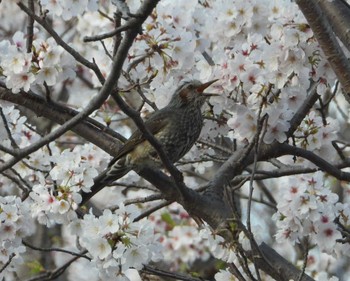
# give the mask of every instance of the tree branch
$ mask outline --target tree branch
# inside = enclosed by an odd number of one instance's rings
[[[343,0],[335,1],[323,1],[317,0],[317,3],[321,8],[324,14],[327,18],[333,30],[333,31],[347,48],[350,51],[350,32],[349,34],[350,26],[350,7],[348,3]]]
[[[27,31],[27,38],[26,45],[27,53],[30,53],[32,49],[33,40],[34,34],[34,19],[31,17],[30,16],[28,20]],[[34,7],[34,0],[28,0],[28,4],[29,10],[30,10],[34,12],[35,8]]]
[[[338,78],[343,88],[345,98],[350,104],[350,66],[348,60],[339,44],[335,35],[332,30],[331,25],[320,6],[320,2],[326,2],[328,1],[312,0],[305,1],[301,0],[296,0],[296,2],[303,13],[309,24],[325,55],[331,66]]]
[[[68,254],[73,256],[78,257],[84,258],[90,261],[92,259],[85,255],[87,252],[86,250],[81,253],[78,253],[63,249],[59,248],[51,247],[53,248],[47,248],[37,247],[30,244],[23,240],[22,241],[23,245],[33,250],[45,252],[60,252]]]
[[[124,38],[116,55],[113,60],[112,68],[110,74],[101,89],[98,95],[91,99],[89,103],[81,112],[65,123],[59,128],[47,135],[39,141],[19,151],[18,156],[11,159],[0,167],[0,172],[14,165],[22,159],[38,149],[56,139],[75,126],[91,114],[95,110],[101,106],[115,87],[120,76],[123,64],[127,56],[129,48],[130,48],[136,36],[136,31],[129,30]],[[142,7],[140,8],[143,13],[144,7],[148,8],[151,12],[156,3],[149,0],[144,2]],[[140,26],[143,21],[140,20]],[[20,2],[18,5],[23,6]],[[147,13],[143,20],[147,17]]]
[[[122,111],[132,119],[138,128],[149,143],[153,146],[160,158],[164,166],[168,170],[172,177],[179,192],[179,194],[184,196],[187,189],[183,182],[183,177],[181,173],[169,159],[161,144],[149,131],[146,127],[142,119],[139,114],[139,112],[135,110],[128,106],[115,90],[112,95]]]
[[[274,275],[274,272],[265,271],[269,269],[265,267],[265,262],[260,258],[256,260],[260,268],[277,280],[297,280],[300,276],[301,271],[292,264],[285,259],[274,250],[266,244],[262,243],[259,247],[260,250],[273,268],[278,272],[278,275]],[[305,274],[304,273],[300,281],[313,281],[315,280]]]
[[[21,92],[15,95],[9,90],[7,89],[0,83],[0,99],[8,101],[18,105],[24,106],[25,108],[29,109],[37,114],[37,116],[42,116],[59,124],[63,124],[80,113],[59,103],[53,101],[49,101],[31,92]],[[121,141],[125,141],[125,138],[111,129],[88,117],[71,129],[74,132],[85,139],[93,143],[105,151],[112,155],[120,148]],[[116,141],[120,139],[120,142]]]
[[[116,28],[112,31],[104,33],[99,35],[91,36],[85,36],[83,40],[85,41],[83,42],[89,42],[98,41],[112,37],[118,34],[131,28],[132,26],[133,25],[129,23]]]
[[[181,274],[174,273],[167,271],[159,269],[146,265],[143,266],[142,272],[148,273],[153,275],[165,277],[172,279],[180,280],[185,281],[206,281],[205,279],[201,278],[195,278],[191,277]]]
[[[317,84],[319,83],[312,82],[310,89],[308,90],[308,94],[305,100],[302,104],[298,110],[294,115],[290,121],[290,127],[287,133],[287,137],[291,137],[301,123],[302,121],[309,112],[310,110],[314,105],[318,99],[319,95],[316,90],[317,88]]]
[[[336,166],[330,163],[324,159],[312,152],[298,147],[292,146],[286,143],[284,143],[279,145],[278,149],[280,154],[283,155],[292,155],[301,157],[308,160],[314,164],[318,167],[323,171],[328,173],[333,176],[339,180],[350,181],[350,173],[348,172],[344,172],[336,167]],[[343,162],[349,164],[350,161],[346,161],[348,162]]]
[[[81,55],[73,48],[66,43],[61,37],[61,36],[57,34],[48,22],[44,19],[38,16],[31,10],[21,2],[18,2],[17,5],[26,13],[42,26],[54,39],[57,43],[59,45],[62,47],[70,54],[79,62],[83,65],[90,69],[94,71],[95,74],[98,78],[102,85],[103,84],[104,84],[105,79],[103,75],[96,64],[94,62],[92,63],[87,60]]]

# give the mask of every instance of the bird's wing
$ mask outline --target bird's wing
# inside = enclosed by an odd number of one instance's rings
[[[149,132],[155,135],[163,129],[168,123],[167,113],[161,110],[151,115],[144,123]],[[136,129],[136,130],[121,148],[118,153],[109,165],[109,166],[113,165],[116,161],[134,149],[136,145],[140,144],[141,142],[145,141],[145,138],[142,133],[139,129]]]

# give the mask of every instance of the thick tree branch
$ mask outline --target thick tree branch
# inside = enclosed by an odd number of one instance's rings
[[[324,14],[327,18],[334,32],[342,42],[346,46],[349,51],[350,49],[350,8],[349,4],[344,1],[346,0],[332,1],[323,1],[317,0],[318,5],[320,6]]]
[[[214,228],[220,228],[231,215],[231,210],[225,202],[222,197],[212,196],[208,196],[208,192],[204,196],[194,191],[190,190],[185,199],[182,203],[187,211],[191,214],[201,218],[209,223]],[[217,187],[217,188],[225,186],[235,175],[239,175],[245,167],[252,163],[254,157],[252,152],[248,153],[248,148],[238,151],[230,157],[230,158],[219,170],[216,177],[212,178],[211,185]],[[164,198],[171,200],[177,197],[176,187],[172,179],[159,171],[154,171],[150,169],[146,169],[139,172],[140,175],[150,182],[164,194]],[[276,143],[271,145],[262,145],[259,156],[259,160],[280,156],[278,155],[283,153],[277,149],[280,144]],[[261,261],[257,264],[266,271],[269,266]],[[52,118],[52,113],[46,111],[47,117]],[[91,127],[87,127],[92,131],[97,130],[97,128]],[[105,142],[113,143],[112,138]],[[79,126],[86,126],[85,122],[78,125]],[[268,273],[272,276],[276,276],[276,273]],[[307,109],[303,108],[303,112],[308,113]],[[115,154],[117,149],[111,152],[111,154]],[[90,138],[93,134],[89,136],[85,135],[85,137]],[[309,107],[313,106],[309,103]],[[58,116],[61,112],[59,110]]]
[[[230,216],[230,211],[223,202],[223,198],[213,198],[201,195],[195,191],[191,192],[186,198],[186,202],[184,202],[184,206],[189,213],[197,216],[208,222],[213,228],[216,228]],[[160,172],[149,169],[144,170],[139,172],[140,175],[150,182],[164,194],[164,198],[171,200],[176,197],[176,187],[171,178]],[[236,152],[232,157],[230,162],[225,163],[228,169],[225,172],[227,173],[226,180],[223,180],[219,177],[213,180],[218,184],[225,184],[232,175],[229,166],[232,165],[237,172],[251,161],[250,156],[243,162],[236,164],[234,160],[240,157],[240,152]],[[96,142],[95,137],[102,134],[101,138],[104,139],[108,134],[100,131],[96,127],[88,125],[84,123],[81,123],[72,129],[78,133],[78,134],[87,130],[92,132],[81,136],[88,138],[87,140]],[[57,121],[56,117],[63,113],[63,112],[54,107],[49,111],[43,111],[43,113],[53,120]],[[112,137],[106,140],[105,148],[106,146],[111,154],[116,153],[118,149],[110,149],[116,141]],[[276,144],[270,146],[272,151],[276,151]],[[275,261],[287,262],[279,257]],[[27,105],[33,103],[28,100],[27,99]],[[0,98],[4,97],[0,90]],[[14,95],[10,93],[11,96],[16,96],[21,97],[18,95]],[[76,131],[79,126],[81,131]],[[262,151],[268,151],[265,147]],[[258,261],[258,265],[263,262],[262,261]],[[18,102],[22,99],[20,98],[16,101]],[[70,115],[67,113],[66,119]],[[199,209],[194,206],[199,205]],[[56,114],[52,113],[56,110]],[[96,134],[92,134],[94,130]],[[108,142],[111,145],[107,145]],[[22,98],[25,97],[23,94]]]
[[[333,176],[339,180],[348,181],[350,181],[350,173],[348,172],[344,172],[331,163],[320,157],[314,153],[310,151],[283,143],[278,146],[279,153],[282,155],[290,155],[299,156],[303,158],[308,160],[314,164],[321,170]],[[349,160],[345,162],[349,165]]]
[[[309,91],[308,89],[308,94],[304,101],[301,105],[297,112],[295,113],[290,122],[290,127],[287,133],[287,137],[291,137],[294,133],[305,117],[307,115],[318,99],[319,95],[316,90],[317,88],[317,83],[312,82],[314,83],[311,84]]]
[[[332,30],[330,22],[328,21],[324,11],[320,8],[319,0],[310,0],[306,1],[302,0],[296,0],[296,2],[303,13],[315,35],[332,68],[336,74],[343,88],[344,95],[347,101],[350,102],[350,65],[342,49],[339,44],[335,35]],[[328,1],[322,0],[324,2]]]
[[[222,197],[216,197],[208,196],[209,193],[202,195],[191,190],[182,203],[189,213],[200,217],[207,221],[213,228],[219,228],[230,216],[230,210],[225,203]],[[220,169],[216,177],[211,181],[210,186],[214,187],[218,190],[227,184],[235,175],[239,175],[245,167],[252,163],[254,157],[252,151],[248,147],[240,151],[235,153]],[[163,193],[165,198],[172,199],[176,193],[175,183],[168,177],[165,174],[146,169],[139,174],[149,181]],[[262,145],[259,156],[259,160],[278,156],[277,149],[279,144],[275,143],[271,145]],[[259,267],[264,269],[272,276],[278,279],[284,274],[289,279],[297,276],[301,273],[297,270],[297,275],[290,275],[288,270],[281,272],[272,271],[266,268],[270,266],[262,259],[261,264],[258,263]],[[293,128],[290,133],[292,133],[316,100],[314,96],[312,96],[312,101],[304,108],[302,113],[293,123]],[[129,29],[126,33],[126,37],[132,33]],[[276,258],[276,263],[284,259]],[[121,44],[121,49],[126,45]],[[294,269],[292,265],[289,266]],[[263,248],[259,250],[264,250]]]
[[[259,247],[260,250],[273,268],[279,273],[275,277],[273,272],[269,273],[271,276],[277,280],[298,280],[300,275],[301,271],[292,264],[286,260],[274,250],[266,244],[262,243]],[[304,273],[300,281],[313,281],[315,280],[305,274]],[[265,268],[265,262],[261,259],[257,259],[257,262],[260,267]]]
[[[31,92],[27,93],[23,91],[15,95],[9,90],[1,87],[5,86],[0,84],[0,99],[11,102],[29,109],[37,114],[37,116],[42,116],[59,124],[63,124],[80,113],[61,104],[51,101],[49,101]],[[90,118],[81,121],[74,127],[71,130],[79,135],[83,138],[93,143],[108,153],[112,155],[119,149],[121,143],[117,140],[124,141],[124,137],[107,127]]]

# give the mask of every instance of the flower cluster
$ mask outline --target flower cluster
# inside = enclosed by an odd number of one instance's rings
[[[99,270],[100,278],[104,280],[129,280],[124,273],[132,267],[138,270],[142,269],[143,265],[151,261],[156,261],[160,259],[161,245],[158,241],[158,236],[154,234],[154,230],[150,223],[145,220],[135,222],[134,219],[140,214],[136,207],[120,205],[116,211],[105,210],[101,216],[97,217],[92,214],[86,214],[82,220],[76,220],[71,223],[69,227],[72,233],[79,236],[79,242],[81,246],[87,249],[89,254],[92,258],[91,265]]]
[[[316,43],[312,38],[312,34],[294,3],[287,1],[272,1],[264,6],[263,1],[248,1],[250,4],[238,1],[236,9],[227,4],[227,14],[231,17],[222,17],[212,24],[233,26],[236,37],[234,42],[227,42],[229,47],[221,60],[220,67],[216,71],[226,78],[224,88],[231,89],[240,94],[235,97],[239,103],[233,108],[232,117],[228,121],[228,126],[234,130],[234,136],[240,140],[245,139],[250,140],[256,132],[258,119],[267,114],[268,118],[266,132],[263,140],[268,144],[274,141],[283,142],[287,139],[286,133],[290,127],[289,122],[305,98],[310,82],[306,77],[312,77],[316,82],[326,75],[325,61],[321,54]],[[334,75],[322,80],[327,85],[334,82]],[[280,13],[277,18],[272,11]],[[291,21],[291,14],[295,18]]]
[[[85,10],[96,11],[98,7],[98,0],[58,0],[54,1],[50,0],[41,0],[41,4],[43,8],[47,9],[50,13],[52,13],[56,16],[61,17],[65,20],[68,20],[72,18],[82,14]]]
[[[334,148],[331,142],[337,139],[337,134],[339,130],[339,125],[337,121],[331,118],[323,119],[317,115],[315,111],[311,111],[304,119],[301,124],[298,128],[295,134],[296,144],[301,147],[310,151],[312,151],[319,156],[329,161],[333,161],[336,159],[336,155],[334,152]]]
[[[219,77],[222,85],[215,90],[221,92],[221,98],[210,98],[212,114],[227,121],[228,127],[221,126],[220,130],[212,130],[209,135],[213,137],[227,133],[228,128],[234,129],[233,137],[240,139],[251,139],[256,132],[258,119],[267,114],[268,118],[264,142],[270,143],[276,140],[282,142],[286,140],[290,120],[305,98],[310,84],[309,78],[318,83],[317,91],[322,95],[328,87],[334,84],[335,76],[332,72],[316,42],[310,29],[295,3],[288,1],[241,0],[233,2],[227,1],[206,1],[205,4],[194,1],[178,1],[176,9],[169,0],[158,3],[156,14],[148,20],[144,33],[138,37],[129,54],[129,58],[133,66],[130,72],[131,77],[146,81],[150,76],[157,75],[145,90],[147,98],[156,103],[160,107],[164,106],[170,98],[171,92],[168,88],[174,88],[183,78],[207,80]],[[206,12],[205,21],[202,15],[198,13],[198,6]],[[211,66],[204,56],[204,51],[213,61]],[[82,26],[92,25],[81,18]],[[126,86],[129,82],[121,80],[121,84]],[[224,10],[218,17],[217,10]]]
[[[151,215],[149,219],[155,227],[155,232],[160,235],[160,242],[163,248],[163,260],[167,262],[172,269],[178,269],[184,266],[190,266],[198,259],[205,261],[210,257],[208,249],[208,244],[201,236],[197,224],[179,204],[175,203]]]
[[[212,232],[209,227],[205,227],[200,231],[200,235],[202,239],[206,240],[209,246],[210,251],[213,255],[216,258],[224,261],[230,263],[234,262],[236,260],[235,247],[234,243],[231,244],[226,242],[224,238],[223,237]]]
[[[233,281],[237,280],[235,276],[231,273],[229,269],[224,269],[226,270],[221,270],[217,273],[215,275],[215,280],[218,281]],[[320,281],[337,281],[340,280],[336,277],[329,277],[327,273],[325,272],[318,272],[315,279],[313,280]],[[250,268],[251,272],[254,272],[254,268]],[[262,279],[265,280],[269,280],[270,277],[267,276],[266,279]],[[294,281],[292,280],[291,280],[289,281]]]
[[[205,0],[163,0],[158,3],[156,9],[146,21],[129,52],[118,86],[131,92],[128,98],[133,105],[134,83],[140,83],[140,89],[148,100],[142,109],[143,113],[153,109],[147,104],[151,101],[160,108],[166,105],[174,89],[185,79],[198,79],[204,82],[217,78],[221,81],[211,86],[220,96],[210,98],[205,109],[206,123],[202,133],[210,140],[225,138],[236,139],[239,146],[245,140],[251,141],[257,131],[259,121],[265,116],[263,142],[286,142],[291,120],[305,100],[310,84],[317,83],[317,94],[324,95],[335,84],[335,77],[309,27],[294,1],[286,0]],[[143,221],[133,222],[138,212],[123,205],[114,212],[107,210],[99,217],[89,214],[79,220],[74,211],[81,200],[80,191],[89,192],[98,169],[106,166],[107,155],[91,145],[76,145],[70,149],[62,150],[55,142],[37,151],[13,167],[20,179],[31,187],[27,206],[16,197],[0,197],[0,223],[2,245],[0,261],[3,265],[14,254],[11,267],[24,250],[18,241],[32,230],[22,235],[24,221],[29,222],[31,216],[47,226],[66,223],[81,245],[87,249],[91,258],[90,266],[98,269],[101,280],[127,280],[126,273],[130,268],[141,269],[142,265],[159,258],[159,250],[164,251],[164,260],[179,268],[181,263],[192,264],[197,258],[208,259],[210,250],[217,259],[238,264],[234,245],[225,243],[224,239],[207,229],[200,230],[179,211],[180,222],[171,222],[165,213],[150,216],[149,223]],[[336,241],[341,236],[333,220],[338,217],[341,224],[348,227],[350,211],[347,203],[338,203],[339,198],[330,190],[331,180],[320,172],[312,175],[296,176],[288,180],[289,191],[281,190],[277,212],[274,217],[278,228],[276,240],[297,243],[307,236],[323,252],[346,255],[350,252],[347,244],[340,248]],[[21,32],[13,32],[13,39],[0,41],[0,78],[12,92],[27,91],[34,85],[53,86],[75,75],[76,61],[51,38],[40,39],[40,30],[34,29],[34,39],[31,51],[26,48],[26,36]],[[86,43],[81,38],[113,30],[115,26],[112,16],[120,1],[74,0],[40,0],[41,9],[52,21],[52,25],[70,45],[88,60],[95,62],[103,76],[107,77],[112,65],[111,55],[115,47],[115,37],[96,42]],[[331,143],[335,139],[338,126],[334,120],[320,117],[312,109],[295,133],[293,139],[296,146],[309,150],[326,159],[334,160]],[[0,118],[0,143],[9,149],[14,142],[22,149],[38,140],[40,136],[26,126],[26,119],[11,105],[1,107],[7,123]],[[91,70],[79,66],[79,78],[65,85],[70,92],[79,92],[79,95],[69,95],[67,104],[80,108],[90,101],[100,82]],[[108,105],[96,111],[95,119],[126,135],[131,133],[129,124],[123,121],[124,114]],[[3,21],[0,30],[12,30],[16,4],[4,0],[1,7],[11,7],[11,13],[0,12]],[[192,159],[215,156],[214,150],[203,153],[203,146],[199,145],[186,155]],[[202,162],[185,164],[204,176],[214,162]],[[234,279],[228,271],[221,271],[216,276],[217,281]],[[142,1],[129,0],[125,2],[133,14]],[[250,242],[242,233],[238,239],[244,250],[249,250]],[[1,177],[2,190],[8,191],[8,186],[17,186],[7,178]],[[187,186],[199,186],[197,177],[185,176]],[[0,151],[1,160],[8,161],[12,156]],[[131,176],[123,178],[125,186],[135,179]],[[122,195],[130,198],[133,191],[128,190]],[[155,233],[162,234],[159,245]],[[16,233],[17,240],[11,240],[10,234]],[[74,29],[67,20],[74,18]],[[281,157],[283,164],[294,164]],[[315,167],[305,161],[302,165]],[[11,133],[12,139],[8,136],[7,127]]]
[[[93,166],[103,162],[98,156],[99,154],[96,148],[92,144],[87,144],[83,146],[76,146],[73,150],[67,149],[63,151],[58,150],[50,157],[51,163],[54,167],[49,172],[50,178],[39,177],[30,194],[32,201],[32,208],[33,216],[36,216],[41,223],[49,225],[56,223],[61,223],[69,221],[76,217],[75,212],[81,199],[80,191],[86,192],[90,192],[90,188],[93,184],[93,178],[97,176],[98,172]],[[100,154],[101,157],[105,154]]]
[[[0,119],[0,144],[6,147],[11,148],[11,140],[6,128],[10,131],[12,140],[16,143],[16,145],[20,147],[24,147],[31,143],[31,141],[39,139],[37,135],[29,132],[29,129],[25,127],[25,123],[27,120],[27,118],[21,115],[19,110],[15,108],[12,104],[1,102],[0,105],[1,110],[6,120]],[[3,156],[5,161],[9,157],[4,155]]]
[[[10,261],[10,266],[7,266],[4,271],[0,273],[0,278],[3,279],[3,277],[17,270],[17,266],[23,262],[22,254],[24,253],[26,249],[22,244],[22,239],[34,233],[34,224],[29,211],[29,206],[27,203],[23,202],[17,196],[8,196],[4,197],[0,197],[0,268],[4,268],[2,267]]]
[[[236,252],[237,243],[239,243],[243,249],[248,251],[251,250],[251,246],[249,238],[245,235],[243,231],[240,232],[238,238],[238,242],[234,241],[231,243],[226,242],[222,236],[218,235],[212,231],[209,227],[205,226],[200,232],[200,237],[205,240],[213,256],[228,263],[231,263],[237,260]],[[261,233],[262,233],[260,226],[253,226],[252,232],[254,235],[255,242],[259,245],[262,241]]]
[[[30,157],[15,165],[14,168],[23,181],[27,181],[33,185],[29,194],[31,201],[31,213],[33,217],[37,217],[40,223],[49,225],[69,221],[75,217],[75,210],[81,201],[80,191],[89,192],[90,188],[93,184],[93,179],[98,173],[94,167],[99,167],[102,169],[107,165],[108,157],[106,159],[106,154],[91,144],[76,146],[72,149],[66,149],[62,151],[56,144],[53,143],[48,146],[44,147],[33,153]],[[26,126],[27,118],[20,115],[19,110],[15,109],[13,105],[4,104],[1,108],[2,112],[5,117],[5,122],[0,118],[0,143],[6,147],[11,148],[11,141],[8,135],[7,130],[11,133],[12,141],[14,141],[18,147],[22,148],[27,146],[38,140],[40,136],[31,129]],[[0,152],[0,155],[5,161],[12,157],[8,154]],[[11,184],[5,184],[6,187]],[[4,186],[3,190],[7,191]]]
[[[272,217],[276,220],[277,229],[276,240],[280,242],[289,241],[292,243],[299,243],[304,237],[308,237],[312,243],[317,244],[320,250],[330,254],[335,254],[339,249],[336,240],[342,237],[334,221],[338,216],[343,225],[349,226],[350,213],[348,204],[338,203],[338,196],[330,190],[329,186],[331,181],[325,177],[321,171],[311,175],[296,176],[288,179],[288,190],[281,190],[283,199],[277,204],[278,212]]]
[[[229,243],[221,236],[214,233],[208,227],[204,227],[200,232],[200,236],[206,243],[210,251],[214,257],[223,261],[227,263],[234,263],[235,265],[247,280],[252,278],[250,276],[246,276],[242,267],[241,267],[239,258],[236,253],[237,253],[237,247],[241,247],[243,249],[247,251],[251,251],[251,243],[248,237],[241,231],[238,236],[238,241],[233,241]],[[220,270],[215,276],[215,280],[220,281],[232,280],[236,280],[233,274],[227,269],[225,270]],[[262,241],[262,236],[261,238],[263,232],[260,226],[257,225],[252,227],[252,232],[254,235],[254,239],[257,244],[260,244]],[[248,266],[250,270],[254,276],[255,269],[253,263],[249,263]]]
[[[58,46],[53,38],[48,38],[47,40],[35,39],[33,42],[33,46],[31,52],[26,52],[26,42],[25,35],[19,31],[14,34],[11,43],[9,40],[5,40],[0,43],[0,74],[6,77],[6,86],[11,89],[13,93],[17,93],[22,89],[27,92],[33,84],[38,84],[42,85],[44,83],[49,86],[52,86],[59,82],[69,78],[73,78],[75,74],[73,70],[75,66],[74,61],[68,53],[64,52],[62,47]]]
[[[35,131],[35,127],[27,127],[27,118],[21,115],[20,111],[13,106],[13,105],[6,102],[0,102],[0,109],[5,119],[0,118],[0,144],[9,149],[13,149],[15,145],[20,148],[24,148],[40,139],[40,137]],[[41,173],[34,170],[36,169],[43,171],[49,166],[50,162],[48,156],[49,156],[48,147],[45,147],[33,153],[32,153],[30,157],[21,161],[14,166],[14,169],[22,179],[22,180],[31,182]],[[2,182],[5,183],[2,189],[4,193],[12,193],[9,188],[12,184],[3,177]],[[0,150],[0,157],[5,161],[9,160],[12,156]],[[53,145],[50,147],[55,151],[55,146]]]

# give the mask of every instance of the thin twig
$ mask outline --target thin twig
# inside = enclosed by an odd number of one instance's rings
[[[8,123],[6,117],[3,112],[1,105],[0,108],[0,114],[2,121],[4,125],[5,131],[6,129],[7,136],[9,139],[11,143],[12,147],[16,148],[20,148],[19,147],[14,139],[13,139],[11,131],[8,125]]]
[[[166,201],[164,202],[159,204],[155,206],[144,212],[138,216],[134,219],[135,222],[140,220],[148,216],[156,211],[173,203],[175,201]]]
[[[17,178],[10,175],[6,173],[1,173],[2,175],[15,183],[18,187],[18,188],[22,190],[23,194],[21,198],[22,201],[26,199],[27,198],[29,194],[31,189],[27,189],[26,187],[21,184],[24,182],[22,182]]]
[[[228,148],[215,143],[213,143],[203,139],[201,139],[197,141],[199,143],[205,145],[214,149],[216,149],[228,155],[230,155],[234,152],[233,150]]]
[[[98,41],[112,37],[119,34],[124,31],[126,31],[133,28],[138,28],[138,32],[139,34],[142,30],[140,26],[139,27],[136,20],[136,22],[129,18],[132,17],[137,18],[142,16],[140,14],[136,15],[137,14],[131,14],[128,7],[125,2],[126,1],[116,1],[115,4],[117,5],[118,15],[120,17],[128,21],[123,25],[122,26],[118,26],[112,31],[103,34],[92,36],[85,36],[83,40],[85,42]]]
[[[160,158],[165,167],[171,175],[175,183],[178,188],[179,194],[183,198],[187,188],[184,183],[182,174],[175,166],[170,160],[168,156],[164,150],[161,143],[149,132],[140,116],[139,112],[133,109],[125,103],[125,102],[121,97],[117,91],[113,91],[112,96],[122,111],[132,119],[142,133],[146,140],[153,146]]]
[[[153,274],[153,275],[165,277],[169,278],[174,279],[185,281],[206,281],[206,279],[200,278],[195,278],[187,276],[182,274],[174,273],[167,271],[155,268],[148,265],[144,265],[143,269],[140,271],[147,273]]]
[[[275,199],[268,188],[267,187],[263,181],[256,181],[256,182],[258,186],[262,191],[268,199],[270,202],[269,206],[273,208],[277,211],[277,207],[276,209],[277,203]]]
[[[237,281],[246,281],[246,280],[242,274],[234,263],[230,263],[229,265],[231,273],[239,280]]]
[[[149,50],[143,55],[139,55],[141,56],[139,58],[132,61],[128,66],[125,72],[128,73],[129,73],[132,68],[136,67],[136,66],[147,58],[152,56],[155,52],[154,48]]]
[[[98,8],[98,13],[103,16],[103,17],[107,19],[111,22],[115,21],[112,19],[114,18],[112,18],[106,13],[99,9]]]
[[[7,266],[9,266],[12,260],[15,256],[14,252],[13,254],[10,255],[8,260],[2,267],[1,269],[0,267],[0,273],[1,273],[5,270]]]
[[[163,200],[163,196],[160,194],[155,194],[148,196],[144,197],[131,199],[125,200],[123,202],[125,206],[133,204],[145,203],[154,201],[159,200]],[[115,211],[115,210],[119,209],[119,206],[116,206],[111,208],[111,211]]]
[[[91,258],[85,255],[87,252],[86,250],[81,253],[78,253],[63,249],[59,248],[51,247],[53,248],[45,248],[34,246],[23,240],[22,241],[23,245],[33,250],[45,252],[60,252],[68,254],[74,256],[84,258],[90,261],[91,261]]]
[[[304,255],[303,266],[298,279],[296,280],[298,281],[302,281],[303,277],[305,274],[305,270],[307,265],[309,250],[309,242],[308,238],[306,238],[305,243],[305,248]]]
[[[38,113],[38,112],[45,117],[57,123],[62,124],[65,122],[62,120],[67,120],[79,114],[79,112],[71,108],[62,105],[62,104],[54,102],[53,101],[49,103],[42,97],[36,94],[31,91],[27,92],[23,92],[23,91],[19,94],[13,96],[12,92],[6,89],[6,85],[0,81],[0,99],[6,100],[15,104],[24,106],[29,109]],[[106,126],[93,119],[94,118],[87,117],[83,123],[78,126],[76,126],[73,130],[81,126],[85,127],[82,131],[84,132],[94,130],[94,134],[96,134],[96,128],[99,128],[98,132],[103,132],[107,133],[112,137],[124,143],[127,139],[120,134]],[[107,151],[109,150],[104,147],[101,147]],[[84,134],[80,133],[79,134],[84,137]],[[11,152],[15,154],[16,154],[12,151]]]
[[[152,74],[145,82],[134,81],[130,76],[128,72],[124,71],[123,70],[123,75],[126,79],[131,85],[132,86],[125,90],[123,90],[119,89],[120,92],[128,92],[132,89],[136,88],[137,91],[140,96],[144,102],[151,106],[154,111],[157,111],[158,109],[155,103],[150,101],[144,94],[142,90],[141,91],[141,86],[145,85],[149,85],[150,82],[154,79],[157,74],[157,73]]]
[[[238,196],[242,199],[251,200],[251,201],[265,205],[269,207],[275,211],[277,211],[277,209],[276,205],[269,202],[265,201],[261,199],[254,198],[250,198],[250,197],[240,193],[238,193]]]
[[[256,135],[254,139],[255,146],[254,159],[252,175],[249,186],[249,197],[247,207],[247,227],[249,235],[248,237],[250,241],[251,245],[253,245],[253,234],[251,228],[251,211],[254,186],[253,181],[254,183],[254,175],[257,168],[257,164],[262,140],[266,131],[267,121],[266,115],[262,118],[260,118],[260,117],[262,110],[263,104],[261,104],[261,106],[259,110],[258,119],[259,120],[257,125],[258,127]],[[261,280],[260,273],[255,261],[255,254],[253,257],[253,262],[255,269],[256,275],[258,280]],[[265,124],[265,130],[263,130],[264,126]]]
[[[308,160],[314,164],[322,170],[328,173],[333,176],[339,180],[350,181],[350,174],[349,172],[345,172],[330,163],[326,160],[324,159],[312,152],[301,148],[289,145],[290,144],[282,143],[284,144],[279,144],[279,149],[281,153],[281,155],[292,155],[301,157]]]
[[[56,269],[51,271],[47,271],[44,273],[28,279],[25,281],[45,281],[54,280],[58,277],[63,274],[66,269],[74,262],[80,258],[80,257],[76,256],[78,257],[74,257],[64,264]]]
[[[113,60],[113,57],[115,54],[112,56],[107,49],[106,45],[105,45],[104,41],[100,41],[101,44],[104,50],[106,55],[112,60]]]
[[[114,29],[114,30],[109,32],[98,35],[92,36],[85,36],[83,39],[84,42],[89,42],[98,41],[112,37],[118,34],[131,28],[131,26],[126,24],[124,25],[119,27]]]
[[[316,102],[318,99],[319,95],[317,92],[317,87],[318,83],[313,82],[315,83],[312,83],[309,90],[308,91],[308,95],[304,102],[303,103],[294,115],[290,121],[290,127],[287,133],[287,137],[291,137],[297,129],[300,124],[312,107]]]
[[[27,36],[26,45],[27,53],[29,53],[32,51],[32,47],[34,34],[34,21],[33,17],[29,16],[27,28]],[[34,0],[28,0],[28,7],[34,14]]]
[[[140,203],[145,203],[154,201],[159,200],[163,200],[163,198],[162,194],[153,194],[145,197],[130,199],[124,201],[124,204],[125,206],[128,205]]]
[[[31,10],[21,2],[18,2],[17,5],[26,13],[42,26],[54,39],[57,43],[59,45],[63,48],[70,54],[79,62],[94,72],[101,83],[102,84],[104,83],[105,79],[103,75],[98,67],[95,63],[92,63],[87,60],[79,53],[65,42],[54,30],[51,26],[45,19],[38,16]]]
[[[118,52],[114,58],[113,64],[111,72],[102,87],[98,95],[91,99],[90,103],[77,115],[65,123],[60,127],[43,138],[39,141],[19,151],[17,157],[14,157],[0,167],[0,172],[5,170],[14,165],[23,158],[27,156],[31,153],[39,149],[43,146],[56,139],[75,126],[91,114],[95,110],[101,106],[109,96],[117,82],[120,76],[122,67],[125,60],[137,34],[138,27],[144,22],[150,13],[151,13],[158,2],[159,1],[144,1],[140,8],[140,14],[144,16],[139,18],[135,21],[136,28],[127,32],[119,49]],[[66,44],[53,30],[48,24],[47,22],[31,12],[24,4],[19,2],[17,5],[28,14],[30,15],[46,29],[51,31],[56,36],[55,40],[63,47],[64,46],[74,54],[77,60],[81,60],[86,64],[88,64],[91,68],[96,70],[93,64],[87,61],[82,57],[73,49]]]

